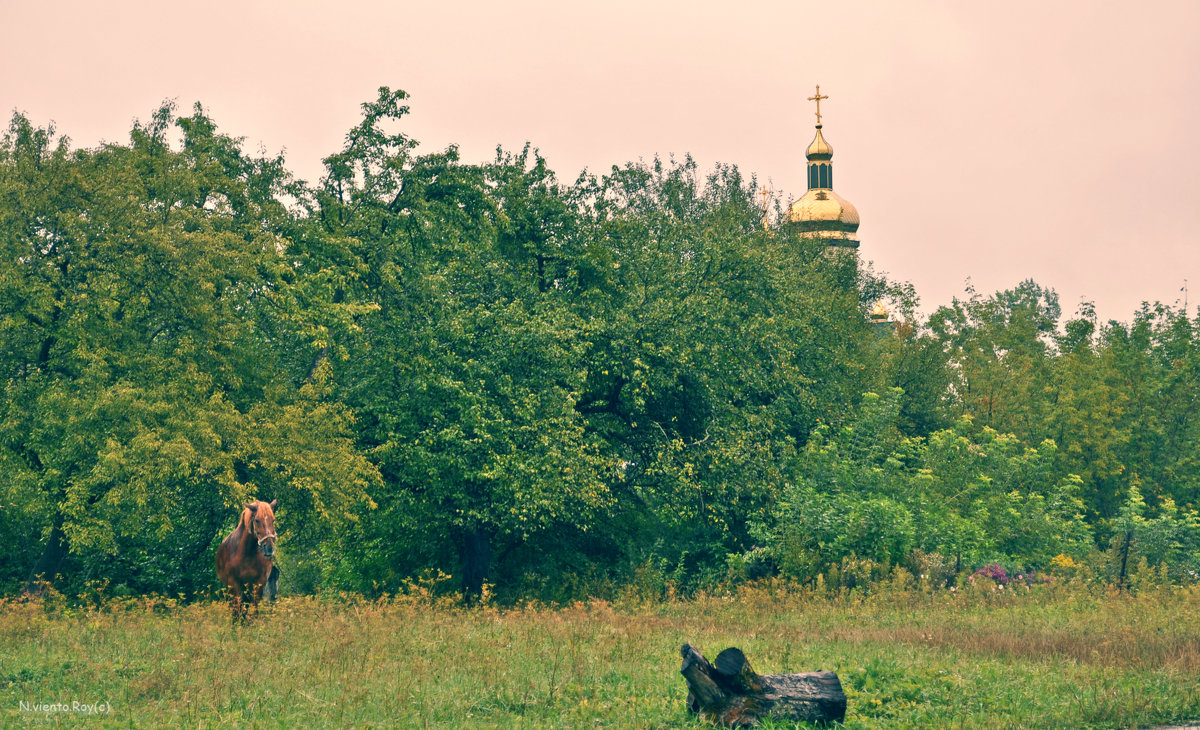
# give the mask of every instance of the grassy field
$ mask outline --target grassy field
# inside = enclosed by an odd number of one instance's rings
[[[35,603],[0,602],[0,724],[6,726],[185,727],[703,727],[684,710],[685,685],[678,673],[680,645],[689,641],[711,658],[727,646],[741,647],[760,674],[835,669],[849,697],[846,727],[1142,727],[1200,719],[1200,589],[1162,589],[1132,597],[1095,589],[1036,586],[1029,590],[883,591],[875,595],[816,596],[776,586],[747,589],[734,596],[638,605],[597,602],[560,607],[460,608],[414,595],[379,601],[287,598],[244,627],[231,627],[225,606],[212,602],[191,604],[111,602],[92,609]],[[107,703],[110,712],[37,711],[34,704]]]

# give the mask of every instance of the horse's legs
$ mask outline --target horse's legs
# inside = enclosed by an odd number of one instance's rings
[[[237,611],[238,595],[236,582],[230,577],[220,576],[222,581],[225,585],[226,590],[226,594],[228,598],[231,615],[235,618]]]
[[[256,583],[252,585],[251,592],[251,597],[253,608],[253,615],[257,618],[259,611],[259,603],[261,599],[263,591],[264,584]]]
[[[248,607],[246,602],[252,594],[252,587],[245,586],[234,580],[229,583],[231,616],[231,620],[234,624],[245,621]]]
[[[242,593],[241,588],[236,582],[231,582],[228,587],[230,599],[231,622],[236,623],[242,611]]]

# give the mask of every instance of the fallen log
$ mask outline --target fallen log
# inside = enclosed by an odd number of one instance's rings
[[[775,675],[759,675],[755,673],[741,650],[727,647],[712,664],[688,643],[681,648],[683,663],[680,671],[688,685],[687,709],[703,718],[730,727],[749,727],[758,725],[760,718],[822,722],[845,721],[846,698],[836,673],[828,671]]]

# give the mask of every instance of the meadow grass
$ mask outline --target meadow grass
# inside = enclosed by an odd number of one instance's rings
[[[821,596],[777,584],[743,589],[733,595],[637,604],[596,601],[560,607],[463,608],[415,594],[374,601],[350,597],[286,598],[245,626],[231,626],[226,606],[216,602],[112,601],[88,608],[43,602],[0,602],[0,722],[5,726],[163,727],[704,727],[684,710],[685,684],[678,673],[680,644],[690,642],[711,658],[728,646],[740,646],[761,674],[831,669],[838,673],[848,697],[847,727],[1145,727],[1200,718],[1200,589],[1162,589],[1131,596],[1100,589],[1037,586],[1027,591],[943,591],[901,590]],[[111,714],[24,711],[25,704],[109,702]]]

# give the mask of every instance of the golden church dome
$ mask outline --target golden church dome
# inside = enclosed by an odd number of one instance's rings
[[[816,222],[836,222],[848,227],[849,232],[856,231],[860,222],[859,215],[855,207],[831,189],[810,189],[789,207],[788,218],[791,222],[811,221]]]
[[[851,203],[833,191],[832,148],[825,139],[822,132],[820,101],[829,97],[821,94],[818,86],[815,95],[808,100],[817,102],[817,120],[815,136],[806,151],[808,191],[789,207],[786,219],[792,228],[807,237],[819,239],[833,247],[857,249],[860,245],[856,235],[860,223],[858,211]]]

